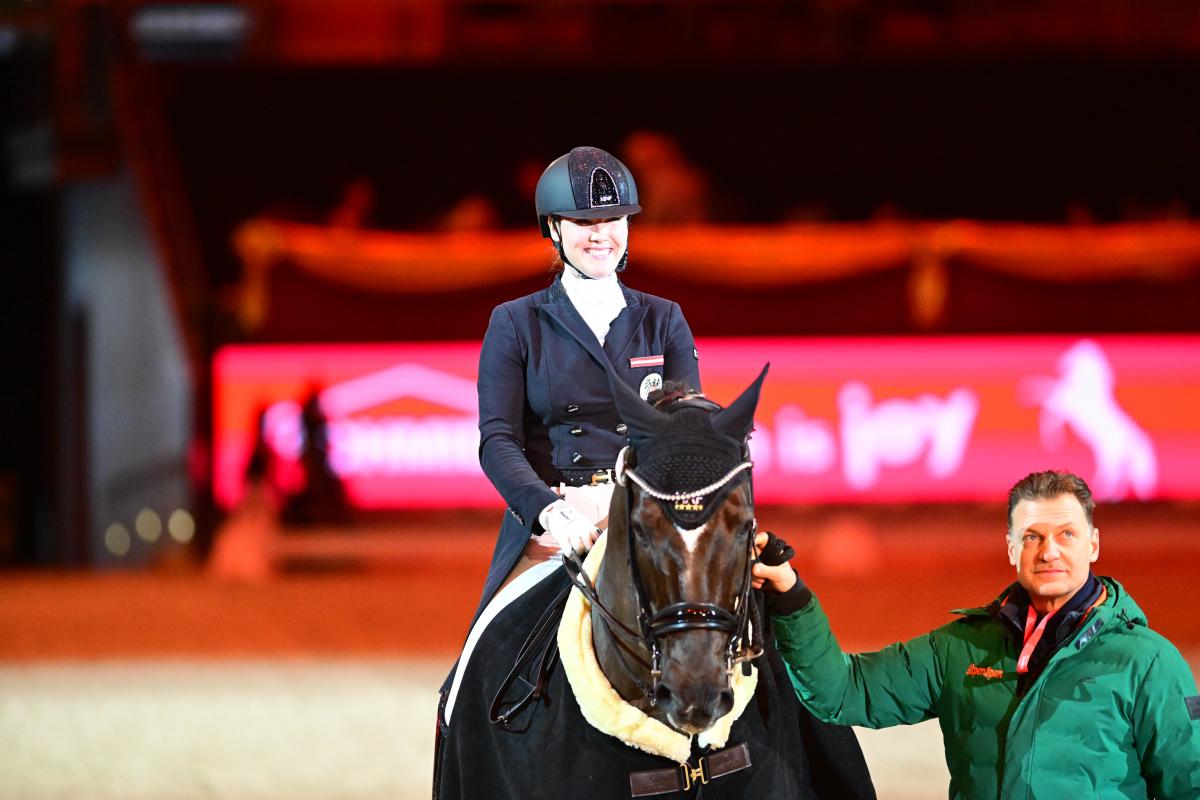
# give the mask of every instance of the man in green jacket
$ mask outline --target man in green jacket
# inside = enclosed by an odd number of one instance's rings
[[[778,567],[754,566],[756,584],[766,583],[778,645],[800,700],[818,717],[828,722],[877,728],[939,718],[950,776],[949,797],[1012,800],[1023,798],[1200,798],[1200,696],[1188,665],[1169,641],[1149,628],[1144,613],[1116,580],[1091,575],[1090,565],[1099,555],[1099,531],[1092,526],[1094,502],[1085,481],[1070,473],[1039,472],[1020,480],[1009,493],[1008,553],[1018,581],[985,607],[957,610],[962,617],[923,636],[871,653],[845,654],[837,644],[821,605],[786,563]]]

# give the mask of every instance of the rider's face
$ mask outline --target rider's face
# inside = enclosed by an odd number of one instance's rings
[[[567,260],[581,272],[592,278],[604,278],[613,274],[625,252],[628,234],[628,220],[626,216],[596,220],[580,219],[576,220],[560,217],[551,221],[551,236],[556,242],[561,240]]]

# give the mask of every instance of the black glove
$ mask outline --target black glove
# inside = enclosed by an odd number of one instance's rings
[[[767,531],[768,541],[757,558],[758,561],[768,566],[779,566],[795,557],[795,551],[786,541],[778,537],[773,532]]]
[[[789,615],[807,606],[812,598],[812,593],[798,576],[796,582],[787,592],[780,594],[765,592],[766,610],[773,615]],[[785,541],[769,531],[764,531],[769,537],[757,560],[767,566],[780,566],[795,557],[795,550]]]

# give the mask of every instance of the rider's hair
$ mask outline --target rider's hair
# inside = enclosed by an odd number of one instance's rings
[[[1046,500],[1069,494],[1074,496],[1079,502],[1085,513],[1088,525],[1092,527],[1095,503],[1091,490],[1082,478],[1072,472],[1053,470],[1029,473],[1011,488],[1008,495],[1008,531],[1012,534],[1013,511],[1022,500]]]

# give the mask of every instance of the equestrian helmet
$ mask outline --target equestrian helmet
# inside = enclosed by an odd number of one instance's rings
[[[547,239],[550,235],[549,216],[562,216],[574,219],[602,219],[636,214],[641,211],[636,184],[632,175],[624,164],[606,151],[591,147],[577,147],[550,163],[539,180],[535,192],[535,205],[542,236]]]

